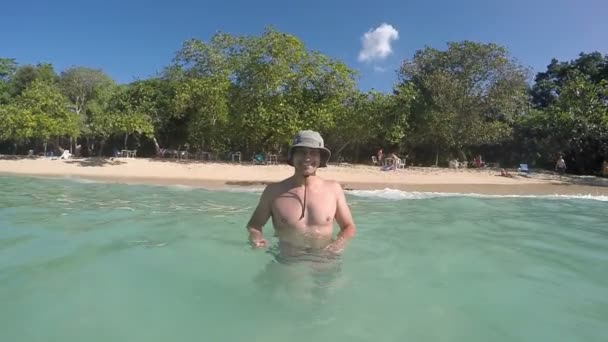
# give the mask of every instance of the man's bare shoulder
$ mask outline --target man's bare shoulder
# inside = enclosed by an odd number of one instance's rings
[[[267,184],[262,196],[267,198],[271,200],[282,193],[283,193],[288,190],[289,186],[289,179],[285,179],[285,180],[279,182],[275,182]]]
[[[339,193],[343,192],[343,188],[341,184],[337,181],[333,180],[323,180],[323,185],[326,189],[331,190],[337,193]]]

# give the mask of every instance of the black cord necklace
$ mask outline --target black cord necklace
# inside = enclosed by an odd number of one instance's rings
[[[302,209],[302,213],[300,219],[300,220],[304,217],[306,205],[306,196],[307,190],[306,192],[307,182],[308,176],[303,176],[305,177],[304,180],[304,197]]]

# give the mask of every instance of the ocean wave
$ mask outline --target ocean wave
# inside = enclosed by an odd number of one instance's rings
[[[189,191],[200,189],[204,189],[202,187],[198,187],[189,185],[177,184],[173,184],[169,185],[164,185],[166,186],[160,185],[153,185],[151,186],[156,186],[163,187],[174,190]]]
[[[406,191],[388,188],[380,190],[345,190],[346,193],[353,196],[365,198],[377,198],[391,200],[415,200],[439,198],[456,197],[489,198],[526,198],[549,199],[569,199],[592,200],[604,202],[608,202],[608,195],[575,194],[563,195],[565,194],[542,195],[495,195],[472,193],[425,192]],[[196,190],[240,193],[261,194],[265,188],[262,187],[251,187],[231,186],[219,188],[214,187],[196,186],[179,184],[165,185],[160,185],[148,184],[148,186],[162,187],[182,191],[191,191]],[[63,177],[35,177],[43,179],[60,179],[74,182],[87,184],[96,183],[107,183],[103,180],[94,180],[71,176],[65,176]],[[145,184],[137,184],[141,186]]]
[[[94,184],[101,183],[99,184],[107,183],[111,183],[107,181],[98,180],[94,180],[86,178],[75,177],[71,176],[65,176],[61,178],[67,180],[69,180],[77,183],[86,184]]]
[[[230,187],[226,188],[220,190],[222,191],[234,192],[239,193],[262,193],[264,190],[264,188],[241,188],[233,187]]]
[[[493,195],[470,193],[454,193],[432,192],[411,192],[388,188],[381,190],[347,190],[346,193],[354,196],[368,198],[378,198],[392,200],[414,200],[438,198],[455,197],[491,198],[525,198],[548,199],[576,199],[593,200],[605,202],[608,202],[608,196],[602,195],[579,194],[577,195],[562,195],[558,194],[550,195]]]

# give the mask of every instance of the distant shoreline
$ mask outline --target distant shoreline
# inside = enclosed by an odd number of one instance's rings
[[[139,158],[135,159],[88,159],[56,160],[41,158],[26,158],[0,157],[0,175],[46,177],[64,179],[78,179],[127,184],[180,185],[213,189],[236,188],[263,188],[266,184],[280,180],[293,174],[292,168],[286,165],[254,166],[250,164],[210,163]],[[347,190],[374,190],[393,189],[411,192],[432,192],[497,195],[608,195],[608,179],[593,177],[562,177],[546,172],[533,172],[529,177],[519,176],[512,178],[499,176],[500,170],[478,169],[463,169],[455,170],[442,168],[420,167],[401,169],[397,171],[380,171],[379,167],[360,165],[331,166],[320,169],[318,174],[323,178],[336,180]]]

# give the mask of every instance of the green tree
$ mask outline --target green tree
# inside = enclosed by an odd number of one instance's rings
[[[190,145],[202,150],[209,148],[207,147],[216,148],[222,146],[223,140],[227,130],[228,111],[227,92],[229,85],[228,79],[224,77],[202,77],[196,78],[188,79],[178,85],[176,90],[175,103],[175,111],[182,114],[188,118],[188,126],[187,131]]]
[[[579,72],[573,71],[567,78],[559,96],[554,105],[549,108],[548,112],[552,115],[554,126],[553,132],[557,139],[556,147],[560,148],[572,154],[578,173],[600,166],[602,160],[608,159],[608,80],[603,80],[598,83],[594,83]]]
[[[57,81],[57,76],[51,63],[40,63],[35,66],[31,65],[25,65],[18,68],[16,70],[12,76],[9,83],[9,92],[11,97],[15,97],[21,94],[30,84],[36,80],[38,80],[47,84],[55,84]]]
[[[128,137],[133,134],[137,133],[142,135],[151,137],[154,133],[154,128],[150,117],[147,113],[146,103],[132,87],[128,85],[122,87],[115,93],[110,101],[109,108],[105,114],[104,119],[110,118],[112,123],[110,131],[114,134],[119,134],[124,135],[124,148],[127,149]]]
[[[88,105],[97,99],[97,103],[108,99],[102,95],[114,86],[114,81],[100,70],[83,67],[72,67],[62,72],[59,77],[58,85],[60,90],[70,100],[70,108],[79,116],[80,129],[82,136],[88,141],[87,146],[90,156],[91,152],[90,138],[93,138],[91,129],[89,126],[91,121],[90,118],[91,112]]]
[[[190,136],[198,141],[203,138],[215,140],[217,130],[226,122],[225,127],[230,128],[221,135],[227,147],[251,150],[275,148],[288,142],[296,131],[303,128],[319,129],[333,125],[335,112],[341,110],[354,87],[353,72],[342,63],[315,52],[308,51],[300,40],[293,36],[267,28],[261,36],[233,36],[221,33],[214,35],[209,43],[193,40],[187,41],[176,57],[176,65],[170,69],[172,78],[180,78],[182,83],[177,94],[177,109],[190,119],[189,124],[196,128],[197,137]],[[223,112],[227,104],[228,120],[223,122]],[[206,106],[196,105],[197,99],[205,101]],[[209,124],[221,126],[212,128]]]
[[[104,146],[106,142],[116,131],[116,112],[112,106],[112,102],[117,93],[120,91],[120,87],[116,85],[105,87],[98,87],[95,92],[95,96],[87,103],[86,116],[80,116],[80,120],[81,133],[84,137],[86,141],[88,156],[93,156],[96,147],[99,147],[97,155],[102,156]]]
[[[531,90],[532,102],[538,111],[516,124],[515,138],[527,142],[524,146],[529,158],[550,167],[554,164],[557,153],[565,154],[570,169],[577,172],[587,173],[599,168],[603,160],[607,158],[607,133],[606,116],[608,105],[608,94],[606,86],[608,79],[608,56],[602,56],[599,52],[581,53],[577,59],[567,62],[563,62],[553,59],[545,71],[537,74],[535,83]]]
[[[34,137],[36,129],[36,122],[31,112],[24,110],[13,103],[10,103],[6,105],[0,105],[0,140],[11,141],[16,145],[20,143],[23,143]]]
[[[150,119],[154,133],[149,135],[155,146],[156,155],[160,155],[161,147],[159,142],[168,143],[169,139],[175,140],[180,137],[184,126],[184,122],[178,121],[183,117],[176,110],[176,106],[177,88],[181,83],[168,78],[155,78],[134,82],[129,85],[129,101]]]
[[[14,74],[17,69],[17,64],[15,59],[7,58],[0,58],[0,105],[8,103],[11,97],[9,83]]]
[[[14,58],[0,58],[0,82],[8,82],[17,69],[17,64]]]
[[[64,95],[69,99],[72,110],[79,115],[83,115],[87,104],[96,97],[97,93],[103,90],[99,89],[114,86],[114,81],[100,70],[92,69],[84,67],[72,67],[61,73],[59,77],[59,87]]]
[[[527,71],[509,56],[508,51],[503,47],[492,43],[486,44],[465,41],[461,42],[449,42],[447,50],[443,51],[428,47],[416,52],[412,59],[404,61],[399,71],[400,85],[413,84],[420,95],[413,106],[410,122],[411,131],[409,144],[434,146],[436,154],[435,163],[438,163],[439,153],[443,151],[461,154],[465,148],[488,144],[497,144],[510,136],[511,125],[515,117],[526,110],[527,96],[526,80]]]
[[[333,154],[336,158],[348,147],[354,145],[354,160],[358,160],[360,147],[364,146],[366,151],[377,142],[382,145],[399,146],[407,134],[408,128],[408,120],[411,108],[410,107],[416,93],[413,85],[405,85],[397,90],[392,94],[386,94],[375,91],[354,94],[343,110],[338,110],[335,114],[335,126],[327,131],[328,141],[335,145],[335,150]]]
[[[588,173],[598,169],[604,159],[608,159],[608,92],[608,80],[595,84],[575,70],[568,76],[564,77],[564,81],[560,89],[560,93],[551,106],[545,109],[532,111],[529,115],[522,116],[515,126],[514,137],[518,142],[518,152],[523,157],[547,167],[553,167],[558,153],[566,154],[570,170],[582,173]]]
[[[37,139],[42,141],[46,149],[46,144],[51,138],[74,137],[78,135],[78,117],[68,109],[68,101],[55,87],[40,80],[34,80],[9,105],[5,106],[0,119],[6,126],[2,128],[4,138],[21,142],[31,139]],[[56,145],[61,148],[57,140]]]
[[[608,55],[604,56],[598,52],[580,53],[577,59],[567,62],[561,62],[554,58],[547,67],[546,71],[538,73],[535,78],[535,84],[531,90],[532,102],[536,108],[546,108],[554,104],[558,99],[562,89],[570,75],[575,71],[593,83],[598,83],[602,80],[608,79]]]

